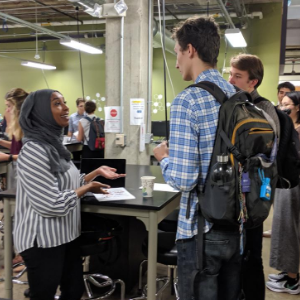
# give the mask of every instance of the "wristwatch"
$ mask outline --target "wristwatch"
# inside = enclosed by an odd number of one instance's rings
[[[12,162],[13,160],[13,155],[11,153],[9,156],[8,162]]]

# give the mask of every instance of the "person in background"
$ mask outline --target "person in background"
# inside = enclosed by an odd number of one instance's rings
[[[300,230],[299,226],[300,222],[299,218],[300,206],[300,188],[299,185],[291,189],[277,189],[276,191],[274,203],[274,211],[272,229],[270,259],[270,266],[275,269],[282,272],[278,274],[270,274],[268,277],[269,280],[266,284],[267,288],[275,292],[294,294],[299,294],[300,292],[299,276],[300,238]],[[280,109],[285,110],[289,109],[291,111],[289,115],[294,123],[294,127],[297,132],[300,140],[300,92],[295,91],[293,92],[286,93],[281,102]]]
[[[284,83],[280,83],[277,88],[278,105],[280,106],[283,98],[284,97],[286,93],[290,92],[295,91],[295,87],[292,83],[288,82],[282,82]]]
[[[180,210],[178,220],[176,243],[178,254],[178,279],[180,300],[203,299],[218,300],[237,300],[240,293],[240,276],[241,270],[240,237],[238,226],[217,226],[206,221],[203,229],[205,242],[203,254],[203,270],[194,281],[193,274],[197,269],[198,256],[197,252],[198,224],[197,211],[198,199],[196,189],[202,190],[208,171],[215,139],[220,105],[213,96],[203,89],[193,87],[184,90],[175,98],[171,106],[170,119],[170,134],[169,149],[165,142],[157,146],[154,150],[154,156],[160,163],[165,182],[181,191]],[[175,46],[175,52],[177,57],[176,66],[185,81],[193,81],[197,83],[203,81],[210,81],[219,86],[229,97],[235,93],[235,88],[223,79],[220,73],[215,69],[220,46],[220,38],[218,25],[210,18],[189,18],[174,30]],[[188,202],[190,194],[190,215],[187,217]]]
[[[78,133],[77,140],[84,143],[82,151],[82,158],[104,158],[104,149],[99,150],[97,151],[91,151],[88,145],[90,129],[91,122],[85,118],[87,117],[91,120],[93,120],[93,118],[98,118],[95,114],[96,108],[97,108],[96,104],[92,101],[87,101],[85,104],[85,111],[87,115],[79,121],[78,128]]]
[[[82,98],[79,98],[76,100],[77,112],[71,114],[69,121],[68,136],[71,137],[72,137],[73,134],[78,131],[78,126],[79,120],[83,118],[85,116],[85,112],[84,107],[86,100]]]
[[[24,101],[29,94],[21,88],[15,88],[6,93],[5,98],[6,105],[7,109],[6,112],[10,114],[10,124],[7,129],[7,133],[10,141],[0,140],[0,145],[6,148],[10,148],[10,154],[0,153],[0,161],[9,161],[16,160],[20,150],[22,146],[22,139],[23,135],[22,130],[19,124],[19,116],[22,105]]]
[[[292,83],[288,82],[282,82],[284,83],[280,83],[277,88],[278,106],[279,108],[281,104],[281,102],[283,98],[287,92],[295,91],[295,87]],[[263,232],[263,237],[270,238],[272,233],[272,230],[267,230]]]
[[[80,205],[80,199],[86,192],[99,193],[108,193],[102,188],[109,188],[109,186],[93,181],[96,176],[103,176],[112,180],[126,175],[115,173],[115,169],[103,166],[88,174],[81,174],[72,162],[70,153],[62,143],[62,128],[68,126],[69,118],[69,111],[64,98],[60,92],[53,90],[47,89],[33,92],[26,99],[21,110],[19,122],[24,134],[23,145],[18,158],[18,174],[14,231],[14,244],[24,259],[27,269],[31,300],[53,300],[59,285],[61,292],[60,300],[80,300],[84,289],[82,263],[80,252],[79,237],[81,232]]]
[[[8,188],[16,188],[17,172],[17,166],[16,162],[19,153],[22,147],[22,141],[23,133],[21,128],[19,124],[19,116],[22,105],[26,98],[29,94],[21,88],[15,88],[6,93],[5,98],[7,108],[6,113],[10,115],[10,124],[7,130],[8,136],[11,140],[9,141],[0,140],[0,144],[2,141],[2,145],[10,148],[10,154],[7,154],[0,152],[0,161],[8,161],[13,163],[8,166],[10,175],[6,182]],[[22,257],[18,253],[13,260],[13,264],[19,263],[23,261]],[[20,267],[14,268],[14,272],[18,272],[25,266],[18,266]]]
[[[257,56],[249,54],[239,54],[239,55],[232,57],[230,63],[230,75],[228,81],[239,88],[250,93],[253,103],[266,112],[273,120],[275,124],[279,140],[280,124],[274,105],[269,101],[259,95],[257,89],[262,82],[264,74],[264,70],[262,62]],[[242,288],[246,299],[265,300],[265,287],[264,272],[262,254],[263,224],[253,229],[248,229],[245,231],[246,243],[244,253],[242,268]]]

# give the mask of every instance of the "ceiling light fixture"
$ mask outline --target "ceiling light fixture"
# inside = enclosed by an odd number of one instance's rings
[[[60,42],[60,44],[85,52],[92,54],[101,54],[104,52],[100,49],[83,43],[81,43],[71,39],[61,39]]]
[[[247,47],[247,44],[244,38],[240,29],[236,28],[232,29],[226,29],[225,32],[225,36],[231,45],[231,46],[235,48],[238,47],[242,48]]]
[[[50,65],[42,63],[27,61],[23,61],[22,60],[21,65],[24,66],[35,68],[49,70],[55,70],[56,68],[56,66],[52,65]]]

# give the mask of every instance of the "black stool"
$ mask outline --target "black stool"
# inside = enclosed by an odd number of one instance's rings
[[[118,282],[121,286],[121,300],[125,300],[125,283],[121,279],[113,280],[107,276],[99,273],[89,273],[89,257],[92,255],[98,255],[108,250],[107,243],[112,241],[110,240],[114,238],[113,236],[109,239],[100,241],[97,243],[88,245],[84,243],[81,247],[81,255],[85,258],[84,265],[84,275],[83,275],[86,291],[88,298],[83,299],[103,299],[110,296],[116,289],[116,285]],[[94,296],[92,289],[91,284],[99,288],[110,287],[105,292],[98,296]]]
[[[178,221],[179,209],[177,209],[172,212],[158,224],[158,229],[165,232],[177,232],[177,225]]]
[[[161,296],[163,292],[169,284],[174,288],[176,299],[179,300],[178,287],[177,288],[178,283],[177,274],[177,251],[175,242],[176,234],[175,232],[158,232],[158,237],[157,262],[161,264],[167,265],[168,269],[168,275],[164,277],[156,278],[156,283],[163,283],[163,285],[158,289],[156,293],[156,297]],[[139,290],[143,294],[139,297],[129,299],[132,300],[138,300],[147,299],[147,286],[146,284],[142,290],[142,270],[143,266],[148,260],[144,260],[140,265]],[[146,242],[143,245],[143,252],[147,257],[147,252],[148,246]]]
[[[97,272],[89,273],[89,263],[91,255],[103,256],[108,253],[109,254],[114,241],[121,232],[123,228],[120,228],[119,223],[116,221],[92,214],[82,214],[82,223],[81,246],[81,256],[84,257],[84,265],[83,269],[84,273],[83,277],[86,291],[88,298],[82,298],[86,300],[93,299],[103,299],[110,296],[115,291],[117,282],[121,287],[121,300],[125,300],[125,283],[120,279],[114,280],[103,274]],[[106,290],[100,295],[95,296],[92,290],[92,286]]]

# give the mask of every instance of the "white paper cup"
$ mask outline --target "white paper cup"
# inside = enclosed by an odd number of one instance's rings
[[[156,177],[152,176],[143,176],[141,177],[142,189],[143,197],[152,197],[154,185],[154,180],[155,182]]]

